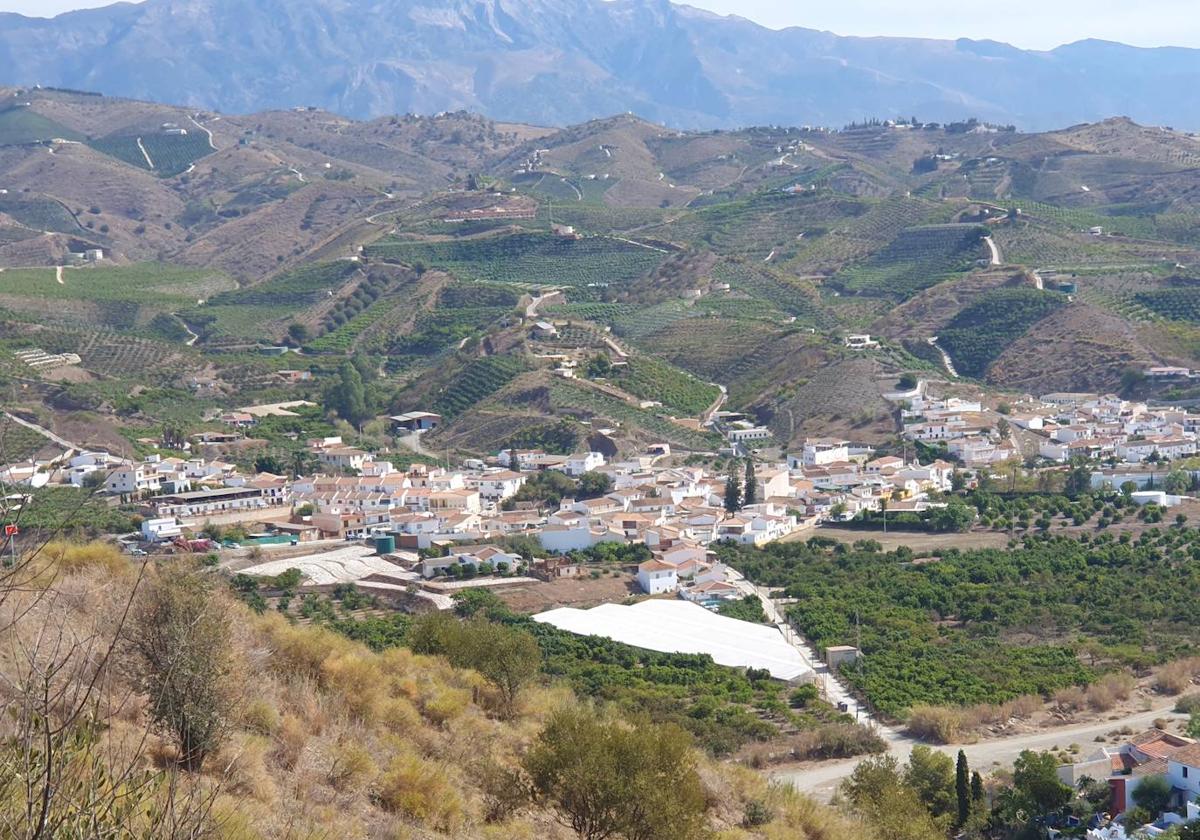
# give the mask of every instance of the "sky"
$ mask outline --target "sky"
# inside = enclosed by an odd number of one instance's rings
[[[803,0],[686,0],[692,5],[725,14],[738,14],[770,27],[797,25],[849,35],[882,35],[948,38],[967,37],[1003,41],[1023,48],[1045,49],[1086,38],[1099,38],[1143,46],[1177,46],[1200,47],[1200,15],[1196,11],[1196,0],[1008,0],[1002,3],[968,2],[961,0],[839,0],[816,3]],[[111,0],[0,0],[0,10],[45,17],[76,8],[104,5]]]

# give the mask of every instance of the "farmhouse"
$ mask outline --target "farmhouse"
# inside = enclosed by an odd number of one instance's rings
[[[423,411],[413,411],[389,418],[393,425],[394,429],[398,431],[421,432],[432,430],[442,423],[441,415]]]

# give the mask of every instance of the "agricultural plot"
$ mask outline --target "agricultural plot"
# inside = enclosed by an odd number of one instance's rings
[[[493,356],[474,360],[444,386],[433,402],[431,410],[449,420],[463,413],[478,403],[502,389],[526,369],[521,359],[513,356]]]
[[[806,273],[837,271],[854,262],[865,259],[894,241],[905,230],[915,225],[929,225],[948,221],[953,211],[953,205],[900,195],[895,195],[876,203],[852,218],[829,221],[827,231],[816,237],[805,236],[795,264]]]
[[[395,339],[388,347],[388,354],[402,356],[431,356],[457,345],[463,340],[474,335],[511,315],[512,308],[504,306],[494,307],[478,307],[438,310],[422,313],[417,318],[410,333]]]
[[[587,416],[599,417],[652,435],[680,448],[692,451],[710,451],[720,444],[718,437],[685,428],[660,415],[639,409],[628,403],[580,384],[567,381],[555,381],[549,388],[551,406],[556,410],[582,413]]]
[[[1194,323],[1200,323],[1200,287],[1193,288],[1178,288],[1146,290],[1133,295],[1133,301],[1157,314],[1172,320]]]
[[[802,322],[822,326],[831,326],[833,322],[828,313],[823,310],[814,292],[789,282],[767,269],[743,262],[720,262],[713,272],[713,280],[730,284],[731,289],[739,291],[764,302]]]
[[[592,302],[594,303],[573,303],[547,307],[542,310],[549,316],[591,321],[604,324],[611,324],[623,316],[632,312],[633,308],[629,305],[625,304]]]
[[[163,177],[172,177],[187,171],[193,163],[213,152],[206,135],[202,132],[198,131],[184,135],[171,135],[156,133],[139,136],[123,135],[111,135],[88,143],[96,150],[136,167],[154,172]]]
[[[385,241],[366,247],[367,257],[411,265],[421,264],[445,270],[464,280],[537,286],[570,286],[578,288],[624,285],[650,273],[664,260],[665,254],[605,237],[597,237],[575,240],[540,234],[518,234],[463,241],[425,243],[398,241]]]
[[[479,283],[463,283],[446,286],[439,292],[437,300],[439,307],[454,309],[471,309],[483,307],[499,308],[516,307],[519,301],[519,295],[511,286]]]
[[[66,233],[79,233],[82,229],[73,215],[61,204],[55,200],[43,198],[28,198],[16,195],[0,195],[0,212],[10,216],[22,224],[36,231],[46,231]]]
[[[752,197],[704,207],[670,223],[645,231],[646,235],[708,247],[721,254],[743,254],[750,258],[764,259],[774,250],[778,259],[791,258],[800,246],[799,236],[820,232],[865,212],[869,206],[858,200],[827,193],[810,193],[790,194],[778,192],[758,194]]]
[[[612,323],[613,332],[620,337],[636,343],[681,320],[699,317],[702,313],[688,303],[675,300],[641,309],[632,309],[618,316]]]
[[[982,241],[986,231],[978,225],[938,225],[906,229],[888,245],[864,263],[839,273],[831,282],[848,293],[903,300],[958,273],[967,271],[983,256]]]
[[[124,330],[134,330],[147,324],[157,314],[195,306],[196,301],[235,285],[232,280],[215,271],[146,263],[131,266],[91,267],[63,271],[63,283],[57,283],[55,269],[8,270],[0,274],[0,299],[12,310],[61,322],[108,326]]]
[[[328,263],[318,263],[295,269],[256,285],[218,294],[207,302],[215,306],[250,305],[269,305],[283,308],[293,311],[304,308],[328,296],[339,288],[347,278],[358,270],[358,264],[344,260]]]
[[[0,110],[0,146],[22,145],[47,141],[52,139],[81,140],[82,136],[70,129],[40,114],[28,107],[18,106]]]
[[[10,420],[6,417],[0,417],[0,465],[7,464],[29,459],[42,449],[50,445],[50,441],[38,433]]]
[[[982,378],[993,361],[998,358],[1011,343],[1024,334],[1035,324],[1066,303],[1066,298],[1062,294],[1041,291],[1031,288],[1002,288],[986,293],[975,303],[962,310],[938,335],[938,343],[952,357],[956,369],[965,376]]]
[[[86,330],[57,329],[39,335],[38,342],[50,353],[74,352],[81,356],[83,368],[102,375],[118,378],[132,377],[142,380],[153,372],[166,371],[176,372],[200,366],[199,357],[187,349],[151,339],[119,333],[109,330]]]
[[[1051,268],[1062,270],[1084,269],[1096,266],[1134,266],[1147,264],[1153,260],[1139,253],[1128,244],[1117,241],[1054,229],[1045,224],[1023,221],[995,227],[993,235],[1007,263],[1024,265],[1034,269]]]
[[[628,358],[626,365],[614,368],[607,378],[623,390],[641,399],[661,402],[665,408],[674,409],[687,415],[699,415],[715,402],[721,394],[719,389],[657,359],[642,356]]]

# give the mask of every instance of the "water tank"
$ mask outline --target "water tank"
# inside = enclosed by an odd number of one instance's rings
[[[374,537],[375,547],[378,555],[382,555],[394,553],[396,546],[395,537],[390,535],[382,535]]]

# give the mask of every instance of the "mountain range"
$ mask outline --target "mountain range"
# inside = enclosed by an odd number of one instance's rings
[[[771,30],[737,17],[723,17],[663,0],[220,0],[148,0],[65,14],[49,20],[0,13],[0,83],[65,87],[236,112],[310,105],[355,117],[468,109],[502,120],[559,125],[626,110],[681,129],[762,124],[840,125],[851,121],[902,116],[945,122],[971,116],[1035,131],[1123,114],[1143,123],[1200,129],[1200,50],[1177,48],[1146,49],[1087,40],[1048,51],[1028,51],[991,41],[845,37],[803,28]]]

